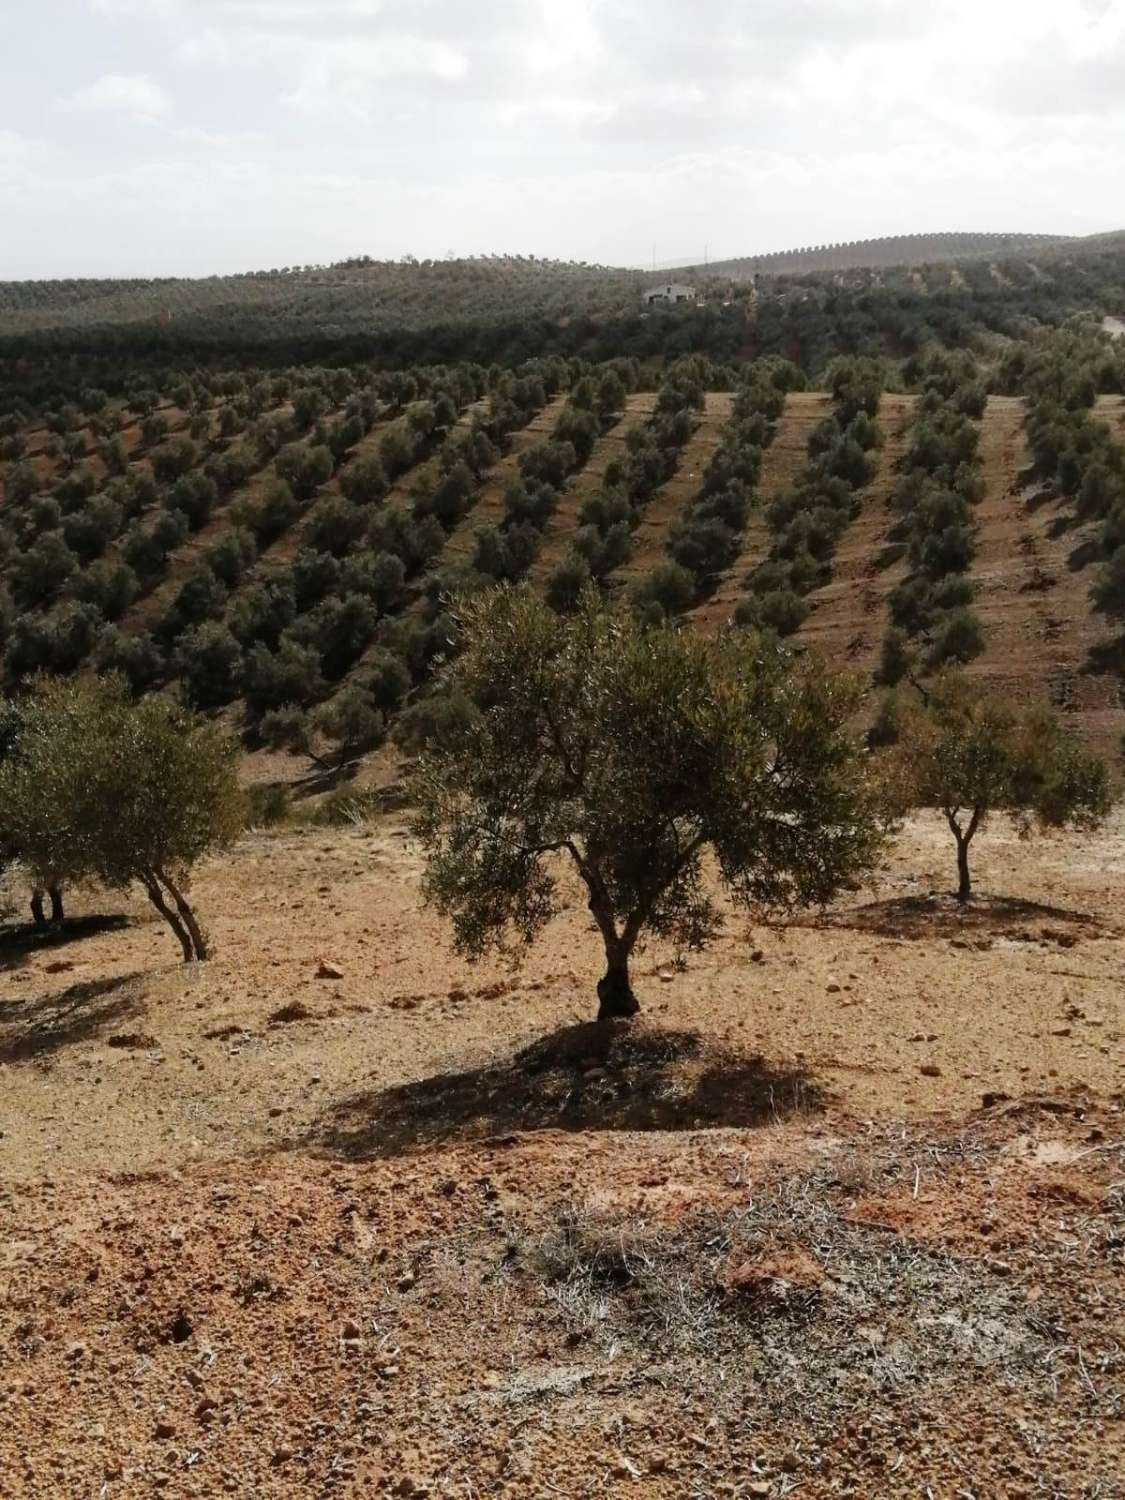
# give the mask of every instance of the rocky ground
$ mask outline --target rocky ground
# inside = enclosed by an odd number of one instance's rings
[[[723,938],[681,971],[657,948],[638,964],[643,1024],[608,1031],[591,1025],[598,958],[579,897],[520,973],[452,960],[443,924],[419,907],[417,858],[397,823],[255,833],[195,881],[218,956],[192,972],[176,963],[173,937],[131,899],[76,893],[69,927],[38,939],[11,917],[0,951],[0,1496],[107,1497],[202,1495],[659,1496],[1109,1496],[1123,1493],[1125,1364],[1125,818],[1099,834],[1022,842],[1001,824],[980,835],[977,903],[965,914],[948,899],[953,853],[936,820],[911,824],[875,884],[823,915],[780,927],[733,917]]]

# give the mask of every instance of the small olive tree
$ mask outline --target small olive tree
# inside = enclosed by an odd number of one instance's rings
[[[0,822],[34,876],[45,884],[58,880],[95,878],[116,889],[138,881],[180,942],[185,961],[208,958],[208,944],[186,893],[187,875],[203,855],[230,844],[242,825],[242,800],[237,778],[237,747],[218,727],[168,698],[154,695],[135,703],[122,678],[41,679],[21,708],[17,738],[0,768]]]
[[[527,590],[501,589],[476,597],[457,609],[464,649],[448,670],[449,688],[478,706],[478,713],[456,720],[422,752],[415,778],[416,832],[429,856],[423,889],[428,900],[452,918],[456,949],[471,958],[519,943],[529,945],[560,908],[558,859],[569,859],[581,880],[605,951],[606,972],[598,984],[599,1019],[629,1016],[639,1009],[630,984],[629,960],[644,933],[671,940],[686,951],[701,948],[722,921],[703,871],[705,851],[711,850],[721,883],[736,904],[786,909],[826,901],[874,862],[886,830],[879,790],[847,727],[857,703],[855,686],[808,663],[795,668],[779,650],[742,631],[716,639],[644,625],[629,614],[607,611],[588,589],[572,615],[560,616]]]
[[[919,806],[942,812],[956,843],[959,900],[968,901],[973,893],[968,853],[973,840],[993,812],[1009,813],[1024,834],[1037,827],[1095,827],[1107,814],[1112,803],[1107,767],[1074,739],[1047,705],[1018,706],[954,668],[943,673],[930,688],[897,705],[897,741],[890,751],[888,785],[895,789],[900,812]]]

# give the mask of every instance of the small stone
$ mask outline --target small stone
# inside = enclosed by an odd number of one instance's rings
[[[283,1114],[283,1108],[280,1106],[271,1106],[268,1112],[269,1118],[277,1118]]]
[[[85,1357],[87,1350],[85,1343],[79,1341],[70,1345],[67,1351],[67,1358],[72,1362],[76,1362],[80,1361]]]
[[[344,977],[344,970],[336,964],[325,960],[321,960],[316,971],[316,977],[320,979],[339,980]]]
[[[412,1271],[407,1271],[400,1276],[396,1283],[398,1291],[403,1292],[408,1291],[414,1287],[416,1283],[416,1274]]]
[[[750,1497],[767,1497],[771,1495],[772,1486],[769,1481],[761,1480],[750,1481],[746,1488],[746,1494]]]
[[[157,1440],[168,1440],[174,1437],[176,1432],[175,1424],[167,1418],[161,1418],[156,1421],[154,1428],[154,1435]]]
[[[341,1328],[341,1338],[347,1341],[355,1341],[361,1338],[361,1329],[358,1323],[353,1319],[349,1318],[344,1321]]]
[[[642,1476],[640,1469],[636,1463],[626,1456],[620,1456],[614,1465],[614,1472],[617,1477],[638,1479]]]
[[[826,992],[830,994],[840,993],[841,989],[841,985],[836,979],[830,979],[826,985]]]
[[[194,1326],[189,1316],[181,1309],[173,1321],[170,1330],[170,1337],[172,1342],[179,1344],[186,1342],[191,1336],[194,1330]]]
[[[207,1395],[202,1398],[198,1403],[195,1409],[195,1415],[198,1419],[202,1420],[206,1418],[218,1408],[219,1403],[214,1397]]]
[[[756,949],[751,952],[750,957],[751,961],[757,963],[763,962],[765,957],[764,951],[761,949]]]
[[[941,1069],[936,1063],[924,1063],[920,1065],[919,1070],[922,1076],[934,1078],[941,1076]]]

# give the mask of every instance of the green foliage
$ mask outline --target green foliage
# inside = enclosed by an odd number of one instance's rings
[[[224,706],[238,696],[241,679],[242,653],[238,640],[221,621],[209,620],[184,633],[179,639],[174,658],[174,667],[183,684],[187,700],[199,709],[212,709]]]
[[[447,672],[447,688],[480,706],[481,713],[424,751],[413,790],[420,810],[413,828],[427,852],[426,897],[452,918],[457,949],[472,957],[495,947],[531,943],[561,907],[556,856],[568,857],[584,885],[606,952],[607,972],[598,989],[602,1016],[629,1014],[637,1008],[628,980],[628,958],[643,932],[669,939],[685,950],[701,947],[717,930],[720,915],[703,877],[703,851],[712,850],[722,883],[736,904],[787,909],[824,901],[870,866],[881,846],[883,827],[877,792],[847,725],[858,703],[857,689],[807,663],[796,667],[756,637],[734,631],[716,640],[691,632],[644,628],[632,616],[609,613],[588,590],[574,615],[560,616],[529,592],[500,589],[470,602],[459,613],[464,648]]]
[[[958,846],[959,896],[966,900],[972,892],[967,853],[973,837],[994,812],[1008,813],[1025,833],[1035,827],[1095,827],[1107,814],[1112,803],[1105,763],[1086,752],[1045,704],[1022,708],[1005,700],[991,687],[950,668],[939,676],[925,696],[897,704],[898,737],[888,759],[889,783],[901,808],[933,808],[944,814]]]
[[[572,550],[560,562],[547,579],[545,587],[545,600],[552,609],[561,614],[572,613],[577,607],[584,591],[590,583],[592,575],[589,563],[581,554]]]
[[[294,495],[301,500],[309,500],[318,488],[332,477],[334,466],[333,458],[329,449],[322,445],[293,444],[281,450],[275,461],[276,474],[289,485]]]
[[[337,744],[340,765],[356,754],[370,748],[381,740],[385,729],[385,717],[375,706],[369,693],[358,684],[350,683],[340,689],[316,714],[316,725],[320,733]]]
[[[191,869],[203,856],[229,844],[242,827],[242,802],[237,777],[237,748],[219,729],[167,698],[154,695],[135,702],[122,679],[41,680],[21,708],[18,737],[0,769],[0,824],[36,877],[44,883],[92,877],[118,889],[138,880],[180,941],[185,960],[208,957],[207,943],[183,889]]]

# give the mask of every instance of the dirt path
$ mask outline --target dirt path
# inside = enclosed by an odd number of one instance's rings
[[[642,512],[640,521],[633,535],[630,557],[612,576],[615,586],[625,589],[648,574],[654,565],[666,556],[665,548],[671,524],[697,495],[708,460],[732,412],[733,393],[708,392],[705,397],[705,405],[694,432],[680,452],[675,473],[652,497]]]
[[[890,504],[917,407],[916,396],[886,393],[881,397],[878,419],[884,435],[883,447],[874,454],[878,467],[869,485],[860,493],[860,513],[844,533],[835,555],[832,580],[822,589],[808,596],[813,611],[796,636],[797,642],[817,648],[827,659],[853,669],[869,678],[876,665],[887,622],[886,598],[905,570],[902,561],[881,568],[880,560],[896,518]]]
[[[772,442],[765,452],[756,497],[736,560],[721,578],[715,593],[684,617],[703,630],[717,631],[726,623],[743,594],[747,575],[768,553],[771,536],[765,517],[765,509],[771,499],[792,482],[808,458],[808,442],[814,427],[831,411],[831,398],[827,393],[793,392],[788,395]]]
[[[622,417],[595,444],[588,461],[580,473],[572,478],[560,498],[558,508],[543,531],[543,545],[529,573],[529,581],[536,587],[542,586],[566,553],[578,525],[578,516],[584,501],[601,486],[610,463],[625,458],[625,440],[628,432],[646,422],[655,411],[656,395],[652,392],[629,394]]]
[[[977,590],[974,606],[984,626],[985,650],[968,670],[995,683],[1003,691],[1023,701],[1046,698],[1076,721],[1086,737],[1104,751],[1115,752],[1125,721],[1113,676],[1088,670],[1092,655],[1113,639],[1104,619],[1092,610],[1088,594],[1097,568],[1099,523],[1075,524],[1071,502],[1044,501],[1030,475],[1030,457],[1023,428],[1023,403],[1014,397],[990,397],[982,423],[981,455],[986,491],[977,511],[977,550],[970,576]],[[1120,398],[1102,399],[1098,413],[1114,426],[1125,404]]]

